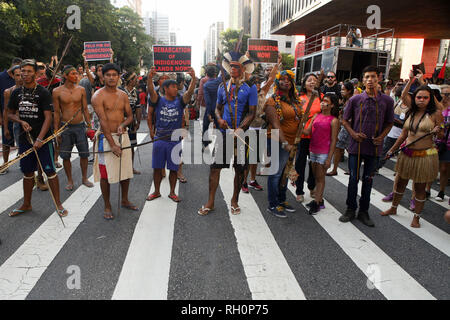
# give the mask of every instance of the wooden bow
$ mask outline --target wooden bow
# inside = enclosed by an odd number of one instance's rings
[[[320,96],[316,90],[313,90],[307,107],[302,117],[302,121],[299,127],[296,135],[296,139],[293,147],[290,152],[288,161],[285,168],[280,184],[283,188],[287,186],[288,180],[288,176],[293,167],[294,160],[296,156],[299,143],[301,142],[303,132],[307,122],[309,121],[309,117],[310,111],[315,99]]]
[[[72,118],[53,134],[47,138],[43,141],[43,145],[47,144],[48,143],[62,134],[70,123],[74,120],[77,115],[81,112],[82,108],[82,106],[74,115]],[[32,147],[16,157],[16,158],[5,163],[1,166],[0,167],[0,173],[2,173],[8,169],[8,168],[16,163],[30,154],[34,152]]]

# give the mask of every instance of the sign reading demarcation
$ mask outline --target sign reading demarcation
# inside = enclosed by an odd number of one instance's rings
[[[111,42],[109,41],[99,41],[97,42],[85,42],[84,45],[84,49],[86,57],[86,61],[93,61],[110,60],[111,58]]]
[[[250,54],[250,58],[253,62],[258,63],[278,63],[278,41],[274,40],[252,39],[248,39],[248,50]]]
[[[154,65],[156,69],[156,72],[188,72],[191,66],[191,58],[192,50],[190,46],[153,46],[154,61]]]

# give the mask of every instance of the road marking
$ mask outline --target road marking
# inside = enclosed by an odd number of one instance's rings
[[[62,204],[70,213],[64,220],[66,228],[63,227],[59,217],[55,212],[18,248],[0,268],[0,300],[24,300],[28,295],[56,256],[78,227],[84,220],[86,215],[95,204],[102,194],[98,183],[94,188],[89,188],[81,186]],[[146,136],[139,136],[138,140],[143,141]],[[93,180],[93,175],[89,179]]]
[[[113,300],[167,300],[169,279],[177,204],[167,197],[171,192],[168,177],[162,180],[160,190],[161,194],[161,198],[146,203],[136,226],[119,279],[112,297]],[[154,193],[154,183],[152,187],[150,194]],[[179,187],[178,183],[176,189],[178,195]]]
[[[450,209],[447,198],[442,202],[435,200],[438,194],[438,192],[431,188],[430,193],[431,191],[431,196],[428,201],[431,201],[437,204],[442,207],[446,210]],[[390,181],[395,181],[395,175],[394,177],[395,172],[385,167],[384,167],[379,170],[380,174],[388,179],[392,180]],[[411,179],[408,183],[407,188],[412,191],[412,182]]]
[[[412,228],[410,225],[414,214],[408,209],[400,205],[399,204],[397,211],[397,215],[389,217],[397,222],[434,247],[448,256],[450,256],[450,235],[432,224],[421,218],[421,228]],[[373,188],[372,187],[371,198],[371,204],[380,210],[377,214],[390,208],[391,208],[391,203],[383,202],[384,195]],[[345,185],[348,185],[348,176],[344,176],[344,171],[339,168],[338,171],[338,176],[331,177]],[[358,188],[358,195],[360,195],[360,188]]]
[[[352,223],[342,223],[338,220],[341,215],[338,210],[324,199],[326,209],[322,209],[319,214],[312,216],[343,250],[363,273],[368,277],[368,286],[372,285],[377,289],[389,300],[435,300],[435,298],[383,251],[363,233],[356,228]],[[290,192],[295,196],[295,188],[288,182]],[[313,199],[306,195],[303,204],[306,209],[306,203]]]
[[[0,192],[0,212],[4,213],[4,211],[16,203],[23,198],[23,180],[21,179],[4,190]],[[78,157],[78,155],[72,155],[71,160],[72,164]],[[58,173],[64,168],[58,168],[60,169],[56,169],[56,173]]]
[[[229,209],[230,220],[235,231],[238,248],[253,300],[307,300],[295,277],[277,243],[264,219],[253,197],[241,197],[239,203],[242,210],[241,214],[236,216],[232,215]],[[225,169],[221,172],[220,186],[230,210],[230,202],[233,193],[234,179],[233,171]]]

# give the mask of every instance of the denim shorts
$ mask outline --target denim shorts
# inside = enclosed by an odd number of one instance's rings
[[[313,163],[320,163],[318,164],[324,165],[326,160],[327,160],[328,156],[328,154],[318,154],[310,153],[310,161]]]

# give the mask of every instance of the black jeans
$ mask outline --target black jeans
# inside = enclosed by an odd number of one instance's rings
[[[302,139],[298,147],[298,151],[295,165],[295,169],[299,176],[296,182],[296,195],[304,195],[305,170],[306,168],[307,158],[309,155],[310,139]],[[315,179],[313,172],[311,163],[309,163],[309,173],[307,182],[309,190],[314,190],[316,186]]]
[[[362,155],[360,156],[359,167],[360,167],[359,174],[361,177],[361,163],[364,162],[364,166],[363,170],[362,181],[361,197],[359,203],[359,212],[368,212],[370,204],[370,199],[373,182],[374,173],[378,162],[378,158],[374,156]],[[348,189],[347,199],[346,203],[348,208],[356,211],[358,207],[357,202],[358,184],[359,180],[358,173],[358,154],[349,154],[349,167],[350,173]]]

